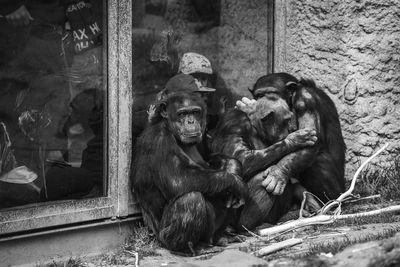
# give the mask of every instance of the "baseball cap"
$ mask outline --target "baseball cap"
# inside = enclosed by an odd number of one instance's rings
[[[166,93],[171,92],[185,91],[190,92],[213,92],[216,90],[213,88],[211,88],[203,86],[199,81],[190,75],[184,74],[178,74],[169,79],[165,87],[165,89]]]
[[[200,54],[192,52],[184,53],[180,61],[179,66],[178,72],[185,74],[201,73],[212,74],[213,72],[210,61],[204,56]]]

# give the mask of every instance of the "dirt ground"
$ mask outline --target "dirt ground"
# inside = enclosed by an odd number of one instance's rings
[[[273,267],[296,266],[355,266],[359,267],[368,266],[400,266],[400,214],[393,213],[337,222],[327,225],[304,227],[279,236],[271,240],[267,238],[260,239],[254,236],[239,236],[243,242],[232,243],[225,247],[215,247],[203,250],[200,256],[192,257],[186,257],[173,254],[167,250],[158,246],[151,252],[132,251],[128,246],[117,253],[104,254],[100,257],[89,259],[80,259],[74,264],[53,266],[86,266],[90,267],[105,266],[132,266],[149,267],[163,266],[174,267],[203,267],[207,266],[220,267],[230,267],[263,266]],[[302,242],[296,245],[262,257],[256,257],[255,255],[259,249],[292,238],[300,238]],[[383,203],[352,205],[344,209],[345,214],[379,208],[400,203],[392,203]]]
[[[334,228],[327,228],[320,231],[314,227],[298,230],[294,233],[284,235],[281,239],[294,237],[303,239],[303,243],[283,250],[261,258],[254,256],[254,252],[260,248],[275,243],[274,241],[270,242],[260,242],[254,237],[248,237],[244,242],[232,244],[218,252],[217,248],[209,254],[195,257],[183,257],[174,255],[163,249],[158,249],[159,256],[146,257],[139,262],[140,266],[152,267],[153,266],[190,266],[192,267],[219,266],[235,267],[256,266],[360,266],[400,266],[400,232],[400,217],[398,222],[378,224],[368,224],[361,227],[357,226]],[[331,248],[335,251],[335,246],[345,246],[353,243],[358,243],[349,246],[344,250],[336,254],[329,252],[321,252],[313,253],[315,249],[328,250]],[[383,236],[393,236],[379,241],[367,241],[370,240],[379,239]],[[399,265],[383,264],[384,263],[391,263]],[[379,262],[379,265],[374,264]]]

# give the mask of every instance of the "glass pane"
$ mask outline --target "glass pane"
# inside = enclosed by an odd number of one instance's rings
[[[103,195],[105,191],[105,181],[103,173],[104,159],[104,148],[103,130],[104,124],[103,105],[106,94],[103,85],[103,1],[87,0],[82,1],[72,0],[46,1],[40,0],[28,1],[0,0],[0,195],[0,205],[1,209],[45,201],[94,197]]]
[[[133,5],[133,39],[134,107],[134,136],[139,135],[143,129],[148,115],[147,110],[150,103],[154,101],[158,92],[162,90],[170,77],[182,71],[179,66],[184,54],[190,52],[194,52],[206,57],[211,62],[212,74],[207,76],[208,84],[216,89],[208,104],[208,110],[209,118],[208,127],[212,129],[216,122],[213,118],[218,117],[218,113],[222,112],[224,107],[228,108],[233,106],[236,100],[242,96],[249,96],[248,88],[252,86],[257,79],[271,70],[272,62],[271,52],[272,48],[271,1],[249,0],[251,1],[231,0],[134,0]]]

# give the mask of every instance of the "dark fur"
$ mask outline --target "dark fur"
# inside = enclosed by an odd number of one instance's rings
[[[204,163],[195,162],[183,150],[185,144],[178,142],[166,120],[160,117],[153,125],[146,129],[139,138],[135,150],[135,156],[133,164],[133,188],[141,205],[145,221],[163,244],[169,249],[182,251],[197,245],[201,241],[208,243],[216,240],[220,231],[225,224],[227,210],[223,202],[228,192],[239,198],[243,198],[247,192],[246,187],[238,175],[241,171],[239,163],[233,159],[227,159],[220,162],[219,169],[213,169]],[[190,94],[182,94],[183,97],[192,98]],[[168,105],[171,98],[163,102]],[[205,106],[200,102],[198,106]],[[205,123],[204,118],[201,123]]]
[[[345,144],[343,138],[337,110],[333,102],[328,95],[316,86],[314,81],[302,79],[298,83],[296,78],[286,73],[278,73],[276,74],[271,74],[261,77],[257,82],[253,92],[258,88],[271,86],[276,88],[280,96],[288,101],[288,104],[295,113],[297,120],[297,125],[301,124],[299,116],[305,112],[309,112],[321,118],[316,123],[318,142],[312,147],[302,149],[285,157],[277,164],[286,170],[287,176],[299,178],[302,185],[308,190],[325,202],[331,199],[337,198],[344,189]],[[302,92],[308,92],[312,97],[310,99],[305,98]],[[295,82],[288,86],[281,86],[289,82]],[[300,102],[306,103],[303,107],[298,107]],[[255,95],[256,99],[264,96]]]
[[[299,172],[299,177],[301,182],[305,187],[309,191],[316,195],[325,202],[330,199],[336,198],[345,190],[344,179],[345,155],[346,148],[342,134],[337,110],[334,103],[325,92],[317,88],[313,80],[300,80],[293,93],[292,100],[293,109],[298,113],[302,111],[297,111],[296,103],[301,100],[305,102],[305,111],[309,111],[315,114],[318,114],[320,118],[319,125],[317,125],[317,133],[318,141],[313,149],[303,149],[309,152],[304,159],[299,158],[298,169],[303,171]],[[302,89],[312,95],[312,101],[303,98],[301,94]],[[306,162],[313,162],[308,167]]]
[[[292,190],[289,185],[281,196],[273,196],[267,192],[261,184],[263,177],[258,174],[279,161],[282,157],[291,152],[291,148],[288,148],[284,142],[280,141],[274,144],[263,139],[257,132],[253,126],[251,121],[247,114],[239,110],[235,109],[227,112],[221,119],[217,127],[211,146],[211,150],[215,153],[219,153],[236,158],[242,163],[243,171],[243,176],[249,187],[249,195],[238,219],[237,226],[240,231],[242,225],[249,229],[251,229],[264,222],[276,223],[279,218],[287,212],[291,205]],[[268,96],[270,102],[276,101],[277,96],[272,95]],[[280,119],[275,117],[274,119]]]

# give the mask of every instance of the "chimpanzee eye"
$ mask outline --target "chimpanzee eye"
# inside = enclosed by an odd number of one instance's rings
[[[182,118],[186,115],[185,112],[178,112],[177,114],[178,118]]]
[[[255,99],[261,98],[263,95],[262,93],[256,93],[254,96]]]
[[[200,110],[196,110],[192,112],[194,113],[193,114],[196,116],[200,116],[201,114]]]

